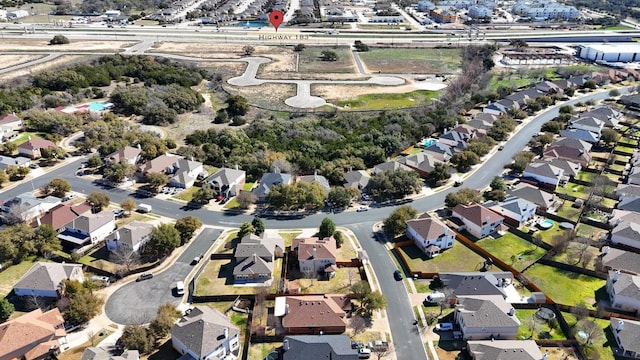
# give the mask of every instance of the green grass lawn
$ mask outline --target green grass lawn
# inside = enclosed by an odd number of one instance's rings
[[[193,186],[189,188],[184,190],[173,196],[173,198],[180,200],[182,200],[188,202],[192,200],[195,193],[196,192],[201,188],[197,186]]]
[[[544,255],[545,250],[519,237],[512,233],[508,232],[506,234],[496,239],[490,238],[486,238],[475,243],[501,260],[519,270],[523,269]]]
[[[494,76],[488,86],[488,89],[494,90],[500,87],[516,88],[520,88],[534,83],[538,81],[538,78],[531,78],[527,77],[521,78],[512,78],[499,80],[497,76]]]
[[[581,244],[574,242],[570,242],[568,247],[566,251],[560,254],[557,254],[552,257],[552,260],[559,262],[580,267],[584,267],[580,262],[579,251],[581,247]],[[586,251],[591,259],[595,259],[600,253],[599,249],[593,246],[589,246]],[[585,264],[584,268],[591,270],[595,270],[594,261],[592,260]]]
[[[620,144],[624,146],[635,147],[639,146],[638,145],[638,140],[633,139],[625,137],[621,137],[618,142]]]
[[[297,237],[303,232],[300,231],[280,231],[279,234],[285,241],[285,247],[290,247],[292,243],[292,239],[296,238]]]
[[[610,31],[619,30],[633,30],[634,28],[628,26],[622,25],[617,25],[615,26],[601,27],[600,30],[612,30]]]
[[[413,245],[398,248],[400,254],[404,257],[408,264],[411,271],[418,271],[436,273],[441,272],[464,271],[479,271],[483,264],[484,259],[480,256],[456,240],[454,246],[450,249],[446,250],[431,260],[417,247]]]
[[[9,142],[19,145],[27,141],[30,137],[33,139],[37,138],[41,138],[40,134],[32,132],[21,132],[19,136]]]
[[[576,229],[577,231],[577,235],[582,237],[594,239],[594,240],[599,238],[600,234],[601,234],[607,231],[600,228],[585,224],[579,223],[581,224],[578,224]]]
[[[350,293],[350,289],[351,285],[361,280],[360,274],[356,268],[345,267],[337,269],[335,277],[329,280],[299,279],[300,289],[301,293],[314,293],[319,294],[342,293]]]
[[[618,164],[611,164],[607,166],[609,169],[614,171],[621,172],[624,170],[625,166]]]
[[[354,65],[352,56],[349,47],[337,47],[327,46],[321,47],[311,46],[300,52],[299,65],[299,73],[318,73],[322,74],[327,73],[350,73],[354,72]],[[322,51],[332,51],[337,54],[338,60],[336,61],[323,61],[321,58]]]
[[[250,191],[253,187],[255,183],[251,182],[250,182],[243,184],[243,189],[241,190],[246,191]]]
[[[548,296],[556,302],[567,305],[574,305],[584,302],[588,308],[593,309],[596,302],[596,291],[605,286],[606,281],[604,280],[544,265],[535,264],[524,273],[527,278],[536,285]]]
[[[0,296],[4,297],[11,292],[13,287],[20,278],[38,261],[36,257],[29,257],[18,264],[9,266],[7,263],[8,268],[0,273]],[[45,259],[40,261],[46,261]]]
[[[632,155],[634,151],[634,148],[621,145],[617,145],[613,150],[621,152]]]
[[[552,244],[552,239],[554,236],[566,234],[566,230],[560,228],[559,223],[554,221],[554,225],[549,229],[545,230],[538,229],[538,230],[535,234],[535,236],[539,236],[542,241],[548,244]]]
[[[590,182],[598,175],[595,173],[585,171],[581,171],[574,177],[578,180]]]
[[[361,95],[355,98],[337,100],[335,105],[351,110],[363,110],[386,109],[401,108],[417,106],[427,104],[439,94],[435,91],[419,90],[408,93],[396,93],[374,94],[367,94]]]
[[[529,339],[538,340],[543,339],[566,340],[566,336],[559,327],[551,329],[548,322],[535,317],[536,309],[518,309],[516,312],[516,316],[520,321],[522,325],[518,328],[517,339]],[[531,322],[533,318],[536,322]]]
[[[566,186],[558,186],[555,190],[556,193],[569,195],[574,197],[583,199],[584,200],[588,199],[591,189],[588,187],[569,182]]]
[[[585,347],[584,350],[589,358],[592,358],[591,354],[592,350],[596,352],[601,356],[597,357],[602,360],[615,360],[611,347],[607,343],[616,343],[610,331],[609,326],[610,322],[608,320],[590,317],[586,319],[595,322],[604,331],[605,335],[602,339],[597,340],[592,344]],[[562,314],[573,332],[577,322],[575,315],[571,313],[563,312]],[[593,358],[597,358],[594,355]]]
[[[579,208],[573,207],[573,202],[566,200],[564,200],[562,205],[557,211],[557,215],[565,219],[578,222],[580,213],[581,212],[581,208]]]
[[[460,49],[430,49],[427,51],[420,49],[388,48],[372,48],[371,51],[358,53],[360,58],[371,72],[392,73],[448,73],[455,72],[461,67],[461,56]]]

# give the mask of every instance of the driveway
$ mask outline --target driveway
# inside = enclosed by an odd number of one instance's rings
[[[218,229],[205,228],[197,238],[193,240],[179,257],[174,264],[159,274],[154,274],[153,278],[145,281],[128,283],[117,290],[109,297],[105,307],[105,313],[109,319],[118,324],[144,324],[153,320],[160,305],[168,302],[178,305],[183,298],[174,294],[175,285],[177,281],[184,281],[189,274],[195,268],[191,264],[192,260],[201,253],[205,253],[223,231]]]

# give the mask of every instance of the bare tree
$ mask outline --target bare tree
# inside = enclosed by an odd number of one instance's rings
[[[595,321],[584,319],[577,324],[576,329],[581,334],[577,337],[579,341],[583,341],[583,345],[589,345],[595,342],[599,342],[604,338],[604,334],[603,330]]]
[[[99,337],[97,335],[93,330],[88,330],[86,334],[87,338],[88,341],[91,342],[91,346],[95,346],[98,344],[96,344]]]
[[[9,206],[9,210],[6,216],[5,215],[5,220],[9,225],[13,225],[26,222],[27,206],[28,205],[20,203],[22,204],[13,204]]]
[[[530,334],[529,339],[533,338],[533,334],[534,335],[536,331],[538,326],[538,322],[535,316],[537,315],[533,314],[530,318],[527,319],[527,327],[528,325],[531,331]]]
[[[442,316],[444,310],[450,308],[451,306],[452,299],[454,298],[453,290],[449,288],[444,288],[439,290],[445,295],[443,299],[439,301],[438,306],[439,304],[440,311],[438,315],[438,317]]]
[[[394,348],[392,343],[388,343],[386,347],[382,346],[375,346],[372,350],[372,352],[376,355],[376,359],[379,360],[392,355],[394,352]]]
[[[24,297],[24,305],[26,309],[31,311],[37,309],[43,309],[43,310],[47,308],[47,304],[46,300],[41,297],[34,294],[35,295],[28,295]]]
[[[583,268],[587,268],[589,264],[591,264],[594,260],[595,257],[593,253],[589,252],[587,252],[583,255],[582,259],[581,264]]]
[[[371,320],[370,318],[366,318],[360,315],[355,315],[350,319],[349,324],[349,328],[353,330],[352,338],[356,337],[358,334],[362,333],[365,329],[371,325]]]
[[[589,314],[589,310],[587,308],[584,303],[578,303],[580,304],[576,304],[572,309],[571,312],[576,318],[578,322],[582,321],[582,320],[586,319]]]
[[[257,287],[256,290],[255,300],[252,312],[252,316],[255,320],[252,323],[252,332],[256,334],[263,324],[262,320],[264,313],[265,304],[264,303],[268,294],[268,287]]]
[[[572,248],[571,253],[571,257],[576,259],[574,265],[582,262],[590,247],[590,240],[585,238],[578,238],[576,242],[576,246]]]
[[[123,244],[121,246],[120,243],[118,247],[109,254],[109,257],[112,262],[119,264],[123,266],[127,273],[130,273],[133,266],[139,263],[140,259],[140,255],[139,252],[132,249],[128,246]]]

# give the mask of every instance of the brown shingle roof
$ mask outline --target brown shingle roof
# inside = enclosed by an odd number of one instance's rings
[[[68,223],[79,217],[79,216],[88,212],[92,209],[88,204],[84,203],[75,206],[71,206],[64,204],[60,204],[53,208],[43,215],[40,219],[40,224],[44,224],[52,226],[53,229],[57,231],[58,230]]]
[[[468,205],[458,204],[453,210],[453,212],[479,226],[483,226],[481,225],[488,220],[488,223],[493,223],[505,219],[501,216],[479,204],[474,204]]]
[[[53,147],[56,147],[56,144],[48,140],[43,139],[39,138],[35,138],[26,141],[18,146],[19,149],[33,150],[36,149],[45,149]]]
[[[134,147],[126,146],[122,148],[109,155],[108,158],[114,162],[118,163],[124,160],[127,161],[127,160],[136,158],[137,156],[141,154],[141,149]]]
[[[56,339],[66,335],[63,326],[63,319],[58,309],[55,308],[45,313],[38,309],[0,325],[0,358],[19,358],[28,354],[27,358],[32,359],[43,355],[47,353],[52,345],[57,345]],[[43,343],[47,346],[38,346]]]
[[[7,114],[5,115],[0,115],[0,125],[8,124],[14,122],[21,121],[21,118],[18,117],[12,114]]]
[[[431,240],[436,239],[443,234],[449,234],[454,232],[441,222],[427,214],[427,215],[419,217],[420,218],[407,221],[407,226],[409,226],[425,240]]]
[[[344,318],[346,314],[344,310],[350,303],[350,298],[346,295],[316,295],[312,296],[290,296],[285,299],[288,306],[288,312],[284,317],[282,321],[283,326],[287,328],[300,327],[323,327],[346,326]]]
[[[298,250],[298,260],[302,260],[311,259],[313,256],[313,250],[315,247],[316,258],[327,259],[332,259],[336,258],[337,249],[335,240],[333,237],[329,237],[322,239],[315,237],[308,238],[297,238],[292,240],[292,250]]]

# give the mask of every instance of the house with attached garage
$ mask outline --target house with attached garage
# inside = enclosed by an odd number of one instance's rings
[[[393,171],[400,170],[411,171],[411,168],[410,168],[403,164],[397,161],[388,161],[374,166],[373,171],[374,174],[376,174],[387,171]]]
[[[75,205],[70,205],[62,203],[49,210],[41,217],[37,220],[33,222],[32,226],[35,227],[42,225],[49,225],[57,232],[59,232],[69,223],[80,216],[88,214],[91,212],[91,206],[86,203]]]
[[[313,172],[315,173],[311,175],[306,175],[297,177],[297,181],[312,184],[316,183],[319,184],[322,189],[327,193],[330,191],[330,185],[328,179],[321,175],[318,175],[317,172]]]
[[[136,220],[115,230],[106,237],[106,246],[108,251],[115,251],[123,247],[127,251],[134,252],[138,252],[150,238],[152,230],[154,226],[147,222],[142,222]]]
[[[440,273],[436,282],[437,287],[443,287],[451,290],[452,294],[456,296],[491,295],[498,295],[506,299],[508,295],[507,289],[512,286],[513,280],[513,275],[509,272],[462,272],[460,273]]]
[[[521,226],[534,217],[537,209],[537,205],[527,200],[513,196],[507,196],[504,201],[495,203],[491,202],[485,204],[486,207],[498,214],[504,217],[504,222],[517,227]]]
[[[0,115],[0,126],[8,128],[12,130],[18,130],[22,129],[23,125],[24,125],[23,120],[19,117],[14,114],[16,113],[11,113],[13,114],[8,114]]]
[[[123,162],[129,165],[134,165],[140,162],[142,149],[141,151],[140,145],[137,147],[126,146],[110,154],[105,157],[105,162],[118,164]]]
[[[500,296],[496,295],[473,295],[469,296],[457,296],[454,314],[454,322],[460,330],[463,340],[501,340],[505,339],[512,340],[516,339],[518,329],[521,324],[515,314],[515,309]]]
[[[610,298],[612,308],[619,310],[631,312],[638,312],[640,309],[640,276],[623,273],[617,270],[609,271],[608,272],[606,288]]]
[[[175,350],[183,356],[188,355],[190,359],[201,360],[219,359],[232,360],[237,359],[240,346],[240,330],[231,322],[229,318],[221,313],[217,310],[204,306],[196,306],[186,315],[181,318],[178,322],[174,324],[170,331],[172,345]]]
[[[37,360],[54,358],[59,352],[60,345],[65,344],[67,334],[64,327],[64,320],[58,308],[43,312],[40,308],[0,324],[0,359],[14,359]]]
[[[532,179],[539,184],[550,189],[554,189],[563,182],[566,182],[569,178],[564,176],[564,170],[545,161],[538,161],[528,165],[523,172],[523,179]]]
[[[475,340],[467,342],[467,350],[472,360],[543,360],[547,359],[534,340]]]
[[[275,301],[274,316],[281,318],[282,326],[288,334],[338,334],[343,333],[346,329],[347,322],[346,317],[348,312],[352,310],[351,300],[348,295],[340,294],[326,294],[324,295],[298,296],[288,296],[276,297]]]
[[[94,244],[105,239],[110,234],[115,230],[115,216],[113,212],[105,210],[99,213],[93,214],[85,214],[78,217],[66,224],[58,235],[59,239],[75,245],[82,246],[89,244]]]
[[[261,178],[258,185],[252,190],[252,194],[256,196],[259,202],[264,202],[273,187],[279,185],[289,185],[293,183],[293,178],[291,174],[282,173],[277,170],[275,172],[265,173]]]
[[[604,270],[608,271],[613,270],[618,270],[623,273],[634,275],[640,275],[640,254],[634,252],[608,247],[610,246],[603,246],[600,254],[597,260]]]
[[[619,202],[616,209],[628,210],[633,211],[640,212],[640,186],[631,184],[619,184],[616,189],[615,193],[618,197]]]
[[[348,188],[352,188],[360,190],[365,190],[371,177],[367,171],[363,170],[353,170],[345,172],[344,177],[345,182],[344,187]]]
[[[15,157],[4,156],[0,156],[0,169],[2,170],[6,170],[9,166],[22,167],[27,167],[31,165],[31,159],[26,157],[19,156]]]
[[[237,167],[233,169],[229,168],[222,168],[217,171],[206,179],[206,183],[221,197],[228,198],[235,196],[239,193],[246,181],[246,172],[237,168]]]
[[[42,151],[51,148],[55,148],[58,146],[51,141],[39,138],[33,138],[35,139],[28,138],[30,139],[18,146],[18,153],[32,159],[36,159],[42,157]]]
[[[171,165],[170,169],[167,170],[167,174],[169,174],[170,178],[168,185],[179,188],[186,189],[192,187],[199,176],[202,178],[206,177],[206,173],[201,162],[184,159],[179,159],[178,161]]]
[[[82,270],[82,265],[76,264],[58,263],[38,262],[31,267],[18,281],[13,287],[14,293],[18,296],[34,296],[50,298],[58,298],[62,289],[61,285],[63,281],[68,280],[84,281],[84,274]]]
[[[152,173],[167,174],[167,171],[172,169],[175,163],[183,157],[177,155],[171,154],[163,154],[155,158],[147,161],[143,164],[138,167],[138,169],[142,175],[146,175]]]
[[[442,251],[450,248],[454,246],[455,238],[456,233],[439,220],[428,214],[424,214],[416,219],[408,220],[406,223],[407,227],[406,234],[408,238],[414,241],[414,244],[428,256],[431,257],[438,255]]]
[[[404,157],[398,160],[399,162],[416,171],[420,176],[425,177],[435,169],[435,165],[440,162],[431,153],[424,151]]]
[[[291,247],[292,255],[291,259],[297,259],[299,269],[306,277],[316,277],[318,273],[323,274],[330,278],[334,276],[337,269],[336,264],[336,260],[337,248],[335,238],[329,237],[322,239],[314,237],[308,238],[293,238]]]
[[[346,335],[298,335],[296,336],[286,336],[279,352],[280,359],[285,360],[309,360],[320,359],[343,360],[359,360],[358,350],[351,347],[352,340]]]
[[[235,265],[233,270],[234,284],[259,283],[264,283],[270,281],[273,275],[274,262],[276,258],[280,258],[284,256],[284,239],[279,236],[267,236],[264,234],[262,236],[252,234],[244,236],[234,251]]]
[[[80,360],[139,360],[139,352],[136,350],[126,350],[117,356],[113,355],[110,351],[99,347],[88,347],[84,351]]]
[[[610,317],[610,328],[616,343],[610,345],[613,351],[616,356],[622,356],[626,358],[640,358],[640,322],[632,320],[616,318],[617,317]]]
[[[546,211],[554,206],[557,200],[555,194],[550,193],[529,184],[522,182],[514,186],[514,187],[507,190],[507,194],[521,198],[529,201],[537,205],[541,211]]]
[[[40,216],[61,203],[61,198],[50,196],[43,198],[38,198],[31,192],[27,192],[16,196],[6,201],[0,205],[0,210],[5,214],[1,214],[4,220],[10,223],[17,221],[28,222],[35,218]]]
[[[467,205],[459,204],[452,210],[452,216],[461,220],[464,225],[460,229],[465,229],[472,235],[479,239],[483,238],[502,230],[504,218],[494,212],[479,204],[473,204]]]
[[[610,223],[613,227],[611,231],[610,240],[613,244],[619,244],[637,249],[640,249],[640,213],[632,211],[615,210],[613,214],[618,216],[611,219]]]

